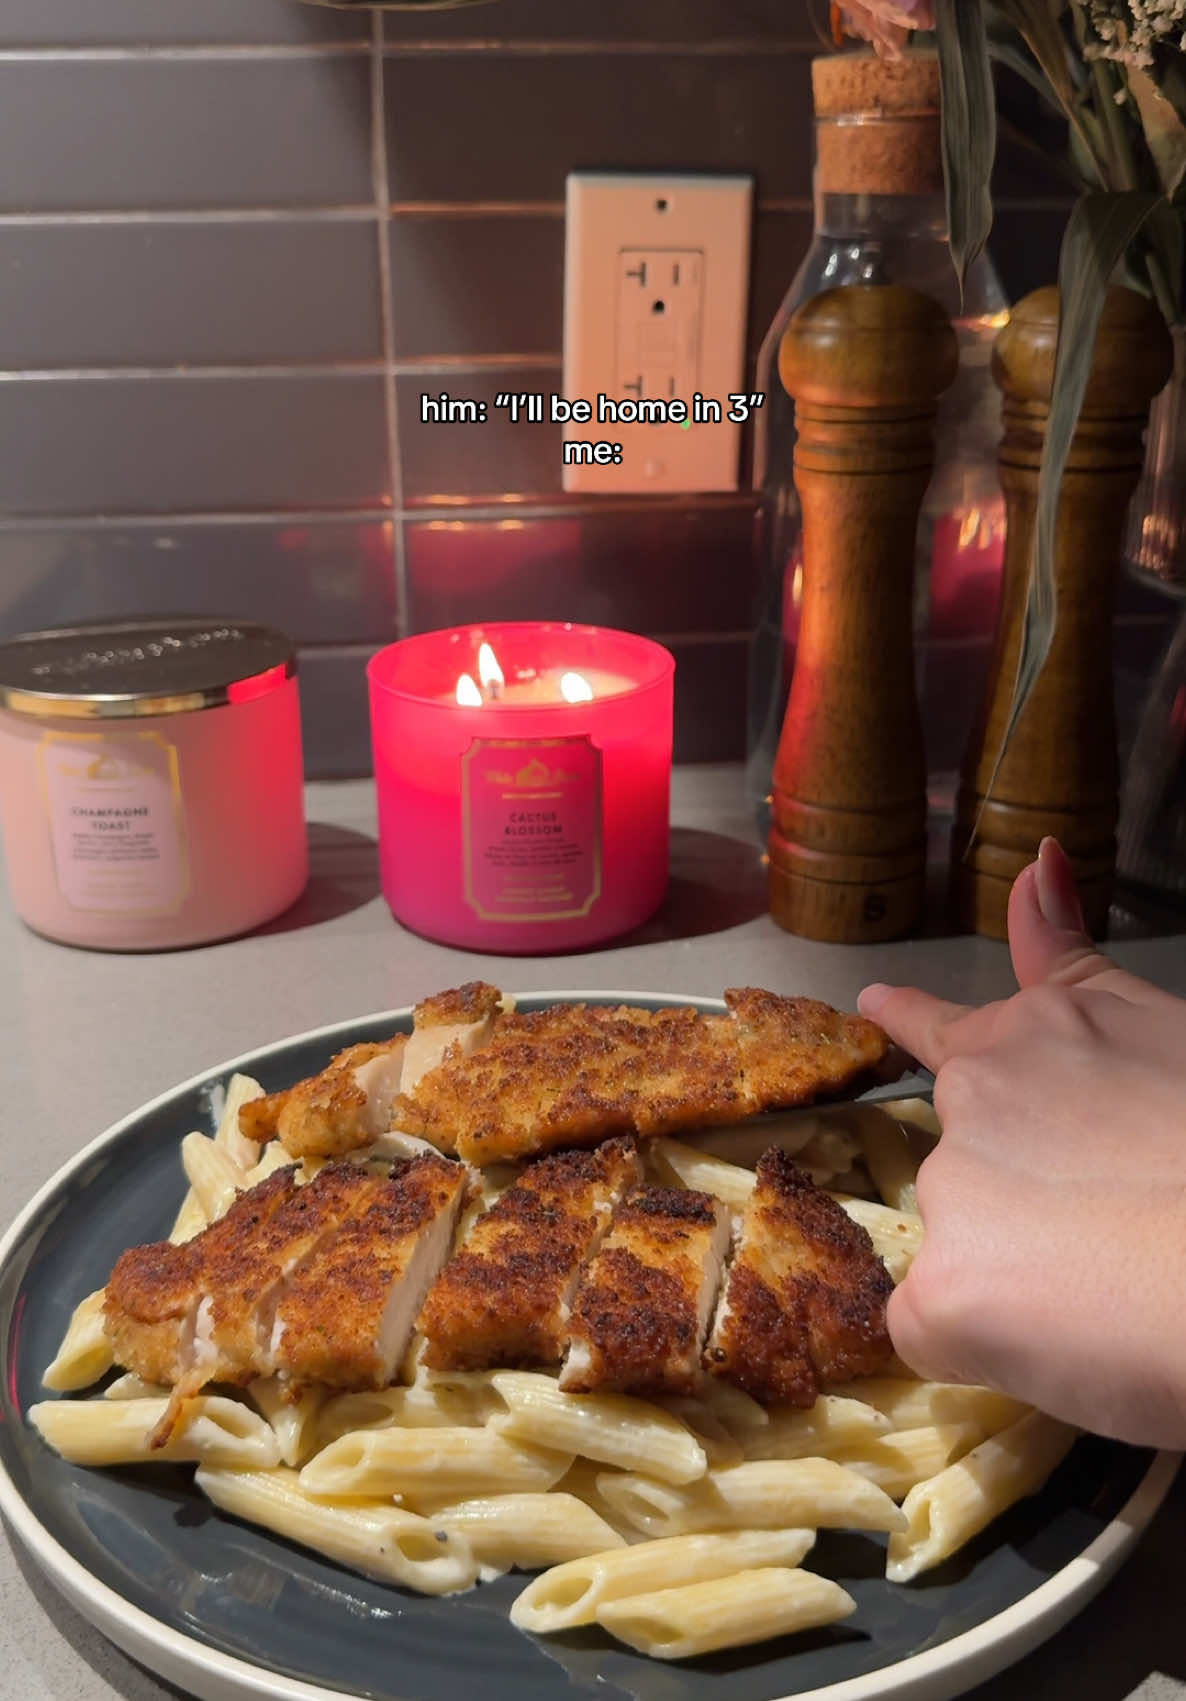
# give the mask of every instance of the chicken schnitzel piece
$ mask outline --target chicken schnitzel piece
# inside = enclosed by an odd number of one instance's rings
[[[580,1279],[569,1325],[569,1350],[560,1378],[560,1388],[575,1393],[606,1391],[653,1397],[691,1393],[702,1380],[701,1355],[720,1284],[730,1237],[730,1215],[724,1203],[700,1191],[644,1186],[629,1194],[616,1210],[607,1237]]]
[[[839,1090],[884,1057],[889,1042],[882,1030],[861,1017],[842,1014],[815,1000],[783,997],[756,989],[726,990],[727,1016],[705,1015],[691,1008],[658,1009],[565,1005],[499,1017],[488,1042],[465,1056],[450,1056],[401,1096],[394,1110],[400,1129],[423,1137],[479,1166],[573,1145],[590,1145],[618,1132],[653,1135],[739,1121]]]
[[[426,1155],[409,1163],[393,1180],[381,1184],[368,1205],[345,1221],[296,1272],[276,1310],[270,1350],[274,1369],[297,1386],[318,1383],[355,1391],[387,1387],[401,1362],[427,1290],[449,1256],[455,1226],[469,1188],[470,1174],[462,1165]]]
[[[430,1369],[473,1370],[555,1364],[563,1357],[572,1295],[582,1265],[605,1233],[617,1200],[642,1177],[636,1142],[615,1138],[593,1151],[569,1150],[532,1163],[474,1225],[464,1245],[447,1264],[428,1294],[418,1325],[427,1338],[422,1362]]]
[[[280,1092],[248,1101],[239,1111],[239,1132],[259,1144],[278,1138],[293,1158],[336,1158],[370,1145],[393,1128],[393,1108],[400,1093],[412,1092],[422,1077],[447,1059],[460,1058],[490,1038],[496,1017],[506,1002],[498,989],[484,982],[473,982],[430,998],[415,1006],[413,1033],[350,1047],[334,1056],[325,1070]],[[447,1140],[435,1142],[443,1149],[449,1149]]]
[[[435,1156],[414,1160],[390,1178],[377,1177],[352,1164],[328,1165],[308,1185],[298,1186],[294,1169],[280,1170],[240,1196],[221,1219],[184,1244],[160,1243],[130,1249],[116,1264],[105,1293],[104,1324],[116,1361],[149,1380],[192,1394],[210,1381],[244,1384],[274,1371],[301,1376],[299,1340],[311,1328],[325,1330],[317,1346],[317,1380],[331,1386],[362,1387],[360,1365],[389,1381],[388,1359],[402,1350],[424,1291],[449,1252],[452,1226],[469,1182],[464,1167]],[[295,1346],[276,1359],[293,1327]],[[370,1328],[369,1354],[362,1336]]]
[[[883,1371],[893,1356],[886,1325],[886,1305],[894,1286],[866,1231],[776,1147],[759,1159],[756,1188],[745,1211],[738,1250],[730,1271],[704,1360],[706,1367],[766,1404],[814,1405],[822,1383],[835,1384]]]

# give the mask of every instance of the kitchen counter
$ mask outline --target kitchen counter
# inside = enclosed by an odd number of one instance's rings
[[[748,982],[853,1008],[860,988],[871,980],[910,981],[950,998],[980,1002],[1013,989],[1006,949],[979,939],[935,936],[881,947],[833,947],[798,940],[779,931],[765,914],[763,877],[737,768],[677,769],[673,801],[673,882],[665,911],[632,940],[611,949],[551,960],[481,957],[438,947],[396,927],[378,891],[372,787],[366,782],[311,785],[308,792],[314,877],[298,908],[251,938],[184,952],[139,956],[87,953],[57,946],[27,933],[0,892],[0,1106],[0,1225],[5,1226],[46,1178],[98,1132],[145,1100],[229,1056],[311,1027],[412,1002],[427,992],[482,976],[513,991],[627,989],[718,995],[726,984]],[[1130,1563],[1082,1617],[1030,1658],[973,1692],[975,1701],[1055,1701],[1073,1693],[1078,1701],[1182,1701],[1186,1696],[1186,1647],[1180,1595],[1186,1480],[1182,1480]],[[0,1697],[23,1701],[153,1701],[175,1694],[120,1654],[73,1612],[5,1533],[0,1539]],[[1122,963],[1186,995],[1186,944],[1180,936],[1143,937],[1130,917],[1112,951]]]

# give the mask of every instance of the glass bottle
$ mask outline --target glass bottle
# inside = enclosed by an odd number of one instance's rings
[[[996,469],[1001,400],[990,375],[991,345],[1008,316],[1007,297],[986,254],[971,267],[962,301],[947,243],[940,142],[938,65],[934,53],[913,52],[894,62],[863,54],[830,55],[812,62],[816,115],[815,226],[812,244],[775,317],[759,353],[756,386],[767,398],[757,418],[753,483],[760,496],[756,518],[758,606],[750,654],[746,791],[764,841],[769,828],[771,777],[793,669],[802,589],[800,513],[793,480],[794,406],[778,375],[778,349],[791,319],[802,303],[823,290],[858,283],[900,283],[937,298],[955,324],[961,351],[960,375],[940,405],[934,475],[920,521],[916,578],[916,630],[925,632],[933,622],[948,637],[988,636],[992,629],[1003,559],[1005,509]]]

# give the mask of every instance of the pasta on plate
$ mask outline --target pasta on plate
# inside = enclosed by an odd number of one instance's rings
[[[653,1659],[684,1660],[842,1621],[855,1605],[839,1584],[806,1568],[820,1528],[880,1532],[888,1537],[887,1578],[902,1585],[945,1560],[1017,1500],[1036,1491],[1069,1450],[1076,1432],[991,1390],[923,1382],[904,1374],[860,1377],[825,1391],[806,1409],[768,1407],[738,1386],[713,1378],[681,1397],[565,1393],[552,1370],[431,1370],[416,1339],[391,1387],[345,1393],[260,1375],[235,1390],[214,1385],[186,1400],[160,1446],[169,1390],[129,1373],[87,1398],[45,1399],[27,1413],[46,1442],[69,1461],[97,1467],[167,1461],[196,1463],[195,1487],[220,1509],[368,1575],[430,1596],[458,1593],[511,1570],[535,1572],[511,1608],[512,1623],[534,1636],[592,1626]],[[902,1280],[922,1242],[913,1177],[936,1131],[930,1106],[905,1105],[785,1119],[776,1141],[866,1232],[894,1282]],[[259,1084],[239,1074],[229,1082],[217,1132],[187,1134],[180,1148],[187,1188],[170,1239],[179,1247],[222,1218],[237,1198],[291,1160],[277,1143],[260,1146],[240,1132],[239,1109],[263,1095]],[[700,1192],[742,1213],[755,1190],[753,1139],[733,1150],[724,1136],[653,1140],[645,1154],[651,1180]],[[55,1395],[79,1395],[114,1369],[100,1290],[80,1300],[43,1383]],[[512,1170],[488,1175],[481,1199],[461,1214],[454,1234],[460,1242],[515,1179]],[[351,1157],[362,1164],[401,1155],[397,1135]],[[304,1159],[303,1179],[312,1180],[324,1160]]]

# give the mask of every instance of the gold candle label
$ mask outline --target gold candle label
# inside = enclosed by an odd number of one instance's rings
[[[147,916],[178,910],[190,889],[176,747],[152,732],[109,735],[46,733],[40,742],[40,756],[55,874],[62,896],[75,910]]]
[[[541,740],[474,740],[461,759],[462,843],[465,901],[480,919],[497,922],[535,922],[564,920],[587,916],[602,891],[602,754],[587,736]]]

